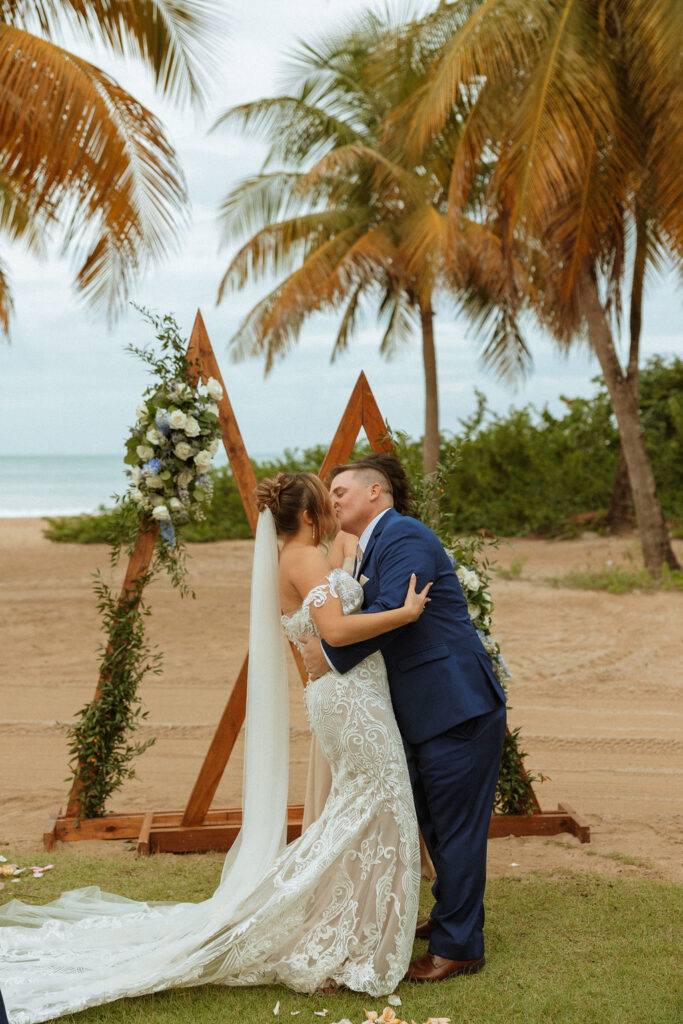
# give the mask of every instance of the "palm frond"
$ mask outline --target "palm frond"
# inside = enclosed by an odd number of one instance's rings
[[[3,154],[3,174],[26,207],[58,219],[62,244],[71,248],[77,259],[85,258],[76,283],[89,301],[113,315],[128,294],[134,275],[151,259],[164,254],[175,241],[183,222],[186,200],[184,180],[174,152],[156,118],[98,68],[48,42],[10,25],[0,25],[0,87],[5,101],[0,106],[0,144]]]
[[[227,244],[232,238],[247,235],[259,230],[264,226],[281,220],[302,203],[294,193],[294,188],[300,177],[300,172],[275,171],[267,174],[263,173],[247,177],[237,182],[221,203],[218,219],[222,229],[221,245]]]
[[[548,31],[555,4],[527,2],[523,0],[464,0],[458,3],[440,5],[437,16],[423,27],[418,21],[413,28],[414,34],[423,38],[424,49],[436,53],[429,80],[420,92],[419,102],[411,120],[409,140],[419,153],[439,133],[454,107],[461,102],[464,90],[470,90],[490,78],[514,80],[516,75],[533,61]]]
[[[330,358],[330,362],[334,363],[338,355],[347,350],[351,337],[357,328],[361,299],[365,284],[361,281],[352,292],[340,324]]]
[[[311,161],[319,150],[326,150],[334,146],[347,144],[359,138],[358,132],[352,125],[321,107],[315,106],[296,96],[284,96],[263,99],[234,107],[224,112],[213,125],[212,129],[237,126],[240,130],[266,138],[271,145],[266,165],[277,159],[286,164],[297,161]]]
[[[478,319],[478,327],[483,336],[481,343],[481,364],[494,372],[498,379],[510,382],[529,375],[533,367],[533,358],[514,314],[507,307],[491,307],[485,302]],[[477,317],[474,311],[477,305],[477,298],[471,294],[467,299],[465,305],[471,318],[476,322]]]
[[[217,302],[221,302],[227,289],[240,289],[250,280],[273,274],[289,273],[307,254],[315,251],[328,240],[358,229],[347,211],[333,209],[301,215],[284,221],[267,224],[245,243],[231,261],[221,281]]]
[[[21,240],[28,250],[38,256],[44,255],[46,251],[46,244],[52,223],[51,213],[48,205],[44,205],[41,210],[32,209],[9,180],[0,178],[0,231],[12,240]]]
[[[58,42],[63,39],[63,27],[68,26],[90,40],[102,40],[113,52],[138,57],[152,70],[156,83],[171,99],[182,100],[189,98],[202,103],[219,55],[217,47],[227,28],[225,6],[217,0],[0,0],[0,17],[9,24],[40,32],[48,38]]]
[[[388,289],[385,293],[379,313],[389,315],[388,323],[380,343],[380,353],[386,360],[391,359],[399,348],[411,341],[418,324],[416,310],[403,290]]]
[[[0,260],[0,328],[7,337],[9,337],[9,331],[11,315],[13,310],[13,302],[7,269],[3,261]]]

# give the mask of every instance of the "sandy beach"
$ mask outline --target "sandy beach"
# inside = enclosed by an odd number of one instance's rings
[[[681,691],[683,596],[680,592],[622,595],[553,587],[547,579],[574,570],[637,558],[637,539],[588,536],[572,541],[517,540],[502,545],[494,557],[501,567],[522,566],[519,577],[493,582],[495,633],[515,678],[510,685],[510,726],[521,726],[528,766],[551,777],[536,790],[543,808],[555,809],[559,801],[573,806],[591,825],[592,843],[582,846],[572,837],[499,839],[490,843],[490,872],[497,874],[568,868],[683,880],[683,745]],[[39,849],[49,808],[66,802],[66,743],[61,727],[95,691],[100,631],[90,575],[100,567],[116,586],[125,566],[109,575],[107,547],[54,544],[43,538],[41,519],[0,519],[0,592],[2,596],[2,644],[0,648],[0,843],[15,849]],[[183,601],[164,579],[150,588],[150,637],[164,652],[163,675],[147,678],[142,695],[150,716],[144,728],[158,739],[138,762],[136,777],[112,799],[110,810],[174,809],[184,807],[247,647],[251,541],[192,545],[189,578],[198,598]],[[290,664],[291,746],[290,801],[303,800],[309,743],[298,675]],[[242,753],[239,742],[217,794],[216,806],[240,804]],[[113,853],[118,843],[94,844]]]

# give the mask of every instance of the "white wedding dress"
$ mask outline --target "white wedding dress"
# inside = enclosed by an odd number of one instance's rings
[[[406,972],[412,949],[419,895],[419,851],[417,826],[402,743],[393,714],[383,658],[372,655],[345,676],[330,672],[306,686],[306,713],[332,769],[332,789],[320,817],[290,846],[281,846],[286,812],[286,786],[276,785],[282,765],[281,750],[278,772],[265,784],[254,765],[268,759],[273,741],[259,717],[272,712],[272,726],[282,735],[281,717],[286,717],[286,679],[273,689],[273,709],[263,710],[264,694],[259,695],[250,671],[248,687],[246,774],[251,756],[254,791],[266,796],[252,797],[246,783],[242,836],[227,856],[221,884],[211,898],[198,904],[139,903],[92,887],[68,892],[48,906],[32,907],[14,900],[0,911],[0,986],[11,1024],[32,1024],[114,1000],[177,987],[211,983],[233,986],[281,983],[303,993],[336,984],[373,995],[390,993]],[[281,618],[290,639],[316,632],[309,607],[339,595],[345,614],[357,611],[363,601],[361,585],[342,570],[332,570],[327,583],[314,589],[297,612]],[[279,641],[271,643],[281,672],[285,659],[279,622]],[[259,659],[257,646],[250,641],[250,661]],[[254,624],[254,602],[262,599],[252,591],[252,632]]]

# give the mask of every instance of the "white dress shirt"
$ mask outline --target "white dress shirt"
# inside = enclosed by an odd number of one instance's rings
[[[357,551],[359,547],[363,555],[367,548],[370,538],[375,527],[381,518],[389,509],[383,509],[365,528],[358,540]],[[322,649],[323,655],[333,671],[337,671],[332,664],[323,646]],[[360,561],[362,561],[362,554],[361,558],[354,570],[356,575],[360,568]]]

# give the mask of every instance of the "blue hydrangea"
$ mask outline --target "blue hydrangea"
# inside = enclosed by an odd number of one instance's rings
[[[160,525],[160,531],[163,538],[169,547],[175,547],[175,533],[172,520],[167,521],[162,521]]]
[[[158,474],[161,469],[161,460],[158,458],[151,458],[147,463],[143,464],[142,468],[143,472],[147,472],[151,474]]]
[[[168,421],[169,414],[167,410],[163,409],[158,409],[155,418],[155,425],[167,438],[170,433],[170,429]]]

